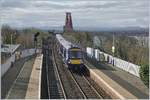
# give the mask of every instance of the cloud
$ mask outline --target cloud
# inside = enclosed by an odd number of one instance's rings
[[[65,12],[69,11],[72,12],[73,22],[74,26],[78,26],[78,27],[82,26],[103,27],[103,25],[111,27],[116,26],[116,27],[123,26],[127,27],[130,26],[148,26],[148,0],[92,0],[94,1],[85,0],[81,1],[81,0],[51,0],[1,0],[1,8],[0,6],[2,23],[4,24],[8,24],[15,27],[26,27],[30,26],[37,27],[48,27],[59,26],[63,26],[65,22]]]

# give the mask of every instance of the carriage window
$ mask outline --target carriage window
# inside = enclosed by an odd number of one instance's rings
[[[69,58],[82,58],[82,54],[81,51],[70,51],[69,54]]]
[[[66,59],[66,50],[64,50],[64,56]]]

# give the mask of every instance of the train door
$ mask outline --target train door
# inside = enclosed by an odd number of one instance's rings
[[[65,49],[65,59],[67,65],[68,57],[68,51],[69,50]]]
[[[63,55],[66,60],[66,49],[64,49],[64,54]]]
[[[63,48],[63,54],[62,52],[63,60],[66,64],[66,50],[67,49]]]
[[[62,53],[63,55],[63,47],[64,46],[60,45],[60,52],[63,57]]]

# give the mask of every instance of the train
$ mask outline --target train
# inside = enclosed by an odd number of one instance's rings
[[[83,59],[83,54],[82,50],[79,46],[72,43],[68,41],[60,34],[56,34],[56,46],[59,53],[62,57],[64,63],[67,64],[67,67],[72,70],[78,70],[76,71],[82,70],[83,64],[84,64]]]

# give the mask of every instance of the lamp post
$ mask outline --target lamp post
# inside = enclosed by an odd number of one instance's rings
[[[13,52],[12,44],[12,40],[13,34],[11,34],[11,57]]]
[[[37,44],[37,39],[38,38],[34,37],[34,42],[35,52],[36,54]]]
[[[114,65],[114,59],[115,47],[114,38],[115,40],[114,34],[113,32],[113,44],[112,48],[113,58],[113,67]]]

